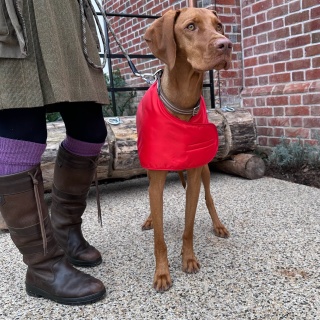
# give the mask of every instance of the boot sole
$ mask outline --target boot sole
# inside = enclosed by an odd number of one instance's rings
[[[70,305],[81,305],[93,303],[98,301],[105,297],[106,293],[106,292],[105,288],[103,291],[87,296],[74,298],[67,298],[56,296],[47,292],[43,290],[26,283],[26,290],[27,294],[31,296],[40,298],[40,297],[48,299],[56,302],[61,304]]]
[[[90,261],[78,260],[74,259],[69,256],[68,257],[68,261],[75,266],[80,267],[94,267],[100,265],[102,263],[102,259],[101,257],[95,261]]]

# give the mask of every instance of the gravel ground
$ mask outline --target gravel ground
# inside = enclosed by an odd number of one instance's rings
[[[230,239],[219,239],[212,234],[211,221],[206,209],[202,189],[196,218],[194,244],[196,254],[201,266],[199,274],[189,275],[182,272],[180,255],[184,222],[184,191],[176,174],[169,175],[165,191],[164,224],[173,287],[165,293],[156,293],[152,287],[154,264],[152,231],[141,231],[141,225],[148,214],[148,180],[144,178],[100,185],[101,201],[103,212],[103,228],[97,223],[94,188],[90,192],[83,228],[88,240],[102,252],[104,261],[101,265],[91,269],[81,269],[101,279],[105,283],[107,290],[106,299],[94,304],[83,306],[66,306],[42,299],[29,297],[25,292],[24,281],[26,268],[17,249],[13,245],[7,232],[0,234],[1,271],[0,276],[0,319],[189,319],[230,319],[234,320],[249,319],[311,319],[320,319],[320,190],[267,177],[257,180],[249,180],[212,172],[211,189],[220,217],[231,233]]]

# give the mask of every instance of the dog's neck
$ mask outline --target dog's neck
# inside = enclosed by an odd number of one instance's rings
[[[166,65],[161,79],[161,87],[163,92],[170,102],[174,105],[181,109],[189,110],[195,106],[199,100],[202,92],[203,80],[203,72],[196,72],[190,67],[189,69],[185,68],[180,68],[176,64],[171,71]],[[183,115],[171,112],[176,116],[183,120],[189,120],[192,115]]]

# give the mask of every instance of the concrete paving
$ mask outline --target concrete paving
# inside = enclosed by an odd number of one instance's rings
[[[100,185],[101,201],[103,212],[103,228],[98,225],[94,187],[90,192],[83,228],[88,240],[102,252],[104,261],[101,265],[90,269],[81,269],[101,279],[108,289],[105,299],[92,305],[80,306],[66,306],[42,299],[29,297],[24,288],[25,266],[18,251],[12,243],[7,233],[0,234],[0,284],[0,319],[197,319],[233,319],[284,319],[311,320],[320,319],[320,190],[267,177],[257,180],[249,180],[212,172],[211,188],[219,215],[231,234],[230,239],[221,239],[214,236],[205,204],[202,189],[196,218],[194,248],[202,269],[198,274],[188,275],[181,271],[181,239],[184,223],[184,191],[176,174],[169,175],[165,191],[164,223],[173,288],[161,294],[154,291],[152,284],[154,270],[153,231],[141,231],[141,224],[149,213],[148,192],[148,180],[144,178]]]

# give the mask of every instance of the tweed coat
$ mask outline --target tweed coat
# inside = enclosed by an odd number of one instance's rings
[[[0,0],[0,109],[19,108],[28,108],[51,105],[61,102],[90,101],[102,104],[108,103],[108,97],[105,79],[102,70],[91,67],[87,62],[83,53],[80,13],[78,0]],[[87,33],[87,43],[89,56],[94,63],[99,64],[100,60],[97,47],[97,37],[92,17],[87,15],[86,25]]]

